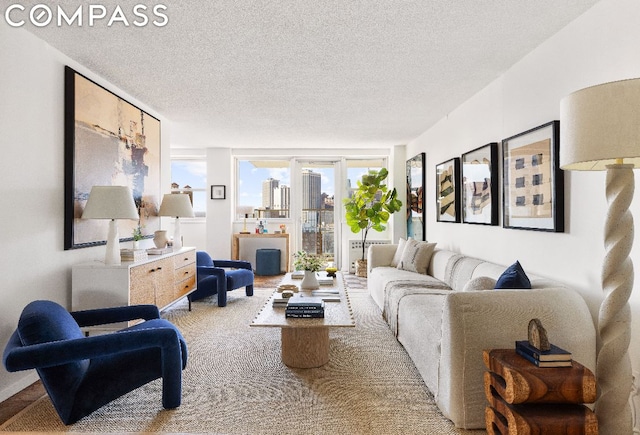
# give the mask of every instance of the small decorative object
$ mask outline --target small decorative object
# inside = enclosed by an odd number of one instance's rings
[[[167,234],[167,230],[158,230],[154,232],[154,236],[153,240],[155,245],[158,249],[162,249],[166,247],[168,242]]]
[[[449,222],[460,223],[460,190],[459,186],[460,158],[454,158],[437,165],[436,166],[436,190],[437,222]]]
[[[535,319],[531,319],[528,325],[528,340],[531,345],[542,351],[546,351],[550,349],[550,346],[547,333],[541,322],[538,318],[533,318]]]
[[[212,185],[211,188],[211,199],[226,199],[226,186],[224,185]]]
[[[280,228],[281,233],[284,234],[286,233],[286,229],[287,229],[285,224],[280,224],[279,228]]]
[[[328,277],[336,277],[337,268],[334,266],[333,262],[330,262],[325,269],[326,272]]]
[[[304,251],[299,251],[294,254],[294,266],[296,270],[304,270],[304,276],[300,286],[303,289],[315,289],[319,288],[319,285],[316,274],[322,267],[324,263],[324,259],[322,256],[312,255]]]
[[[503,227],[521,229],[556,232],[564,232],[564,173],[559,167],[559,121],[553,121],[543,125],[503,140]]]
[[[134,250],[139,249],[139,241],[143,239],[144,237],[142,233],[142,228],[139,222],[138,223],[138,224],[134,229],[132,234],[133,240],[132,246]]]
[[[247,229],[246,223],[248,216],[248,214],[246,214],[244,215],[243,230],[239,232],[241,233],[239,234],[250,234],[249,230],[248,232]]]

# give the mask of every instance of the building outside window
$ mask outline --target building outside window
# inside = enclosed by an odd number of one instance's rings
[[[196,218],[202,218],[206,217],[207,196],[207,168],[205,159],[172,159],[171,164],[171,178],[172,182],[171,189],[171,193],[185,193],[190,196]]]

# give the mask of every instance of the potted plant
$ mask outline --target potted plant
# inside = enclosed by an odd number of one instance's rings
[[[397,197],[397,192],[395,188],[390,190],[384,181],[388,176],[388,171],[385,167],[378,170],[371,170],[357,182],[357,188],[353,193],[351,197],[344,200],[344,204],[346,212],[346,222],[353,233],[360,233],[362,242],[362,258],[356,261],[356,276],[367,277],[366,252],[365,245],[369,230],[384,231],[391,214],[401,210],[403,204]]]
[[[321,270],[325,262],[324,257],[310,254],[305,251],[299,251],[294,254],[294,268],[297,270],[304,270],[304,276],[301,284],[301,288],[306,289],[316,289],[320,287],[315,273]]]
[[[133,242],[133,249],[138,249],[139,245],[139,241],[143,239],[144,237],[143,233],[142,232],[142,227],[139,222],[138,224],[134,229],[132,234]]]

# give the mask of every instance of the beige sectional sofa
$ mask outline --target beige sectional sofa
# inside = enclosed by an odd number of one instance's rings
[[[551,342],[572,352],[573,358],[595,372],[596,334],[591,315],[583,298],[575,291],[559,283],[527,273],[533,288],[528,290],[481,290],[465,291],[465,285],[473,279],[487,277],[497,280],[507,267],[437,248],[431,257],[425,274],[407,271],[391,266],[398,245],[372,245],[368,252],[368,290],[397,338],[409,354],[444,415],[460,428],[481,428],[485,427],[484,410],[487,403],[484,392],[482,350],[496,348],[513,348],[516,340],[526,339],[529,320],[538,317],[547,331]]]

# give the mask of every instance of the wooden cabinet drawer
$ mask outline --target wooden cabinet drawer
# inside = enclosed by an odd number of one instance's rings
[[[190,250],[190,251],[175,255],[174,258],[174,265],[175,269],[177,269],[190,264],[194,264],[196,260],[196,254],[195,250]]]
[[[191,265],[188,265],[175,269],[174,278],[174,282],[178,282],[186,279],[190,277],[196,277],[196,269],[195,264],[192,263]]]
[[[175,284],[175,293],[174,297],[177,299],[185,295],[195,289],[196,285],[196,277],[193,275],[188,278]]]

